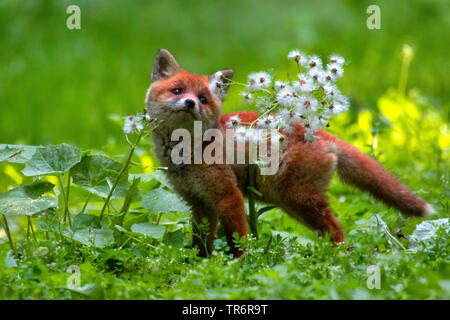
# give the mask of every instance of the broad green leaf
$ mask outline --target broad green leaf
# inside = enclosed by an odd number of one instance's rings
[[[131,226],[131,231],[142,234],[149,237],[156,239],[162,239],[164,235],[165,231],[165,227],[160,225],[152,224],[148,222],[144,222],[144,223],[135,224]]]
[[[5,146],[7,147],[0,149],[0,161],[7,161],[17,155],[21,152],[21,150],[17,148],[10,148],[9,146]]]
[[[155,213],[174,212],[186,213],[190,212],[188,205],[175,194],[167,191],[163,189],[155,189],[148,192],[143,198],[140,204],[151,213]]]
[[[17,267],[17,263],[16,259],[13,254],[13,252],[11,249],[7,254],[5,258],[5,267],[8,268],[13,268]]]
[[[450,227],[449,218],[442,218],[444,219],[430,220],[424,221],[416,226],[416,229],[410,237],[411,243],[411,251],[419,251],[422,247],[426,247],[432,245],[437,241],[439,241],[437,234],[438,231],[444,229],[448,236],[450,232]]]
[[[78,213],[73,219],[72,224],[72,228],[73,230],[77,230],[83,228],[91,227],[95,227],[97,223],[98,217],[96,216],[83,213]]]
[[[104,299],[104,289],[100,284],[96,283],[92,283],[84,285],[78,288],[69,289],[75,292],[79,293],[85,296],[90,299],[100,300]]]
[[[113,235],[114,231],[110,229],[101,229],[89,228],[86,228],[75,231],[71,237],[75,240],[80,242],[85,245],[89,246],[93,246],[99,248],[103,248],[114,243],[114,237]]]
[[[32,158],[25,162],[26,166],[21,172],[26,176],[49,175],[62,174],[66,172],[81,160],[81,151],[76,147],[64,143],[59,145],[52,145],[36,148]]]
[[[163,243],[164,241],[164,243],[175,247],[180,248],[184,246],[187,239],[186,238],[182,230],[183,229],[179,229],[173,232],[168,232],[164,237]]]
[[[101,197],[107,197],[110,191],[111,186],[116,179],[122,167],[122,164],[112,159],[102,155],[87,155],[77,164],[70,170],[72,178],[74,183],[79,185],[83,188]],[[111,198],[114,199],[122,198],[126,196],[128,188],[127,172],[124,172]]]
[[[41,196],[45,193],[53,190],[54,185],[48,182],[40,181],[29,185],[16,188],[0,195],[0,212],[7,216],[18,215],[26,215],[30,216],[51,208],[57,208],[57,198],[48,196]]]
[[[13,163],[24,163],[31,159],[33,155],[38,147],[37,146],[19,145],[10,145],[0,144],[0,161],[5,161]]]

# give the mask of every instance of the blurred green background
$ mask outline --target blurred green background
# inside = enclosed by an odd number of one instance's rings
[[[108,143],[124,142],[121,130],[110,118],[110,114],[128,115],[142,110],[153,59],[159,48],[166,48],[172,52],[183,67],[195,73],[208,74],[225,67],[235,69],[235,80],[244,80],[249,72],[274,68],[282,75],[292,66],[285,58],[290,49],[297,48],[326,57],[333,53],[341,54],[348,60],[344,77],[339,83],[343,93],[350,97],[352,105],[348,121],[354,121],[361,110],[376,110],[377,100],[388,88],[397,86],[401,64],[401,47],[407,42],[414,50],[414,57],[409,71],[408,88],[418,88],[437,111],[444,123],[449,121],[449,92],[448,88],[450,12],[449,1],[411,0],[387,1],[246,1],[238,0],[216,1],[121,1],[117,0],[87,1],[1,0],[0,6],[0,143],[42,144],[68,142],[83,148],[100,148]],[[66,25],[66,7],[75,3],[81,7],[81,30],[67,30]],[[381,7],[381,30],[369,30],[366,26],[366,9],[372,3]],[[224,107],[226,112],[245,108],[238,97],[239,88],[232,88]]]

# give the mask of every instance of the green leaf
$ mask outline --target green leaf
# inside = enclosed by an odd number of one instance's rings
[[[150,180],[154,180],[167,187],[172,190],[173,190],[173,185],[170,183],[164,170],[157,170],[149,174],[130,174],[130,178],[132,179],[137,178],[141,178],[141,182],[146,182]]]
[[[40,181],[29,185],[16,188],[0,195],[0,212],[7,216],[20,215],[26,215],[30,216],[41,212],[50,208],[57,208],[57,198],[48,196],[41,196],[45,193],[53,190],[54,185],[48,182]]]
[[[114,237],[113,235],[114,231],[109,229],[84,228],[76,231],[72,235],[64,234],[67,236],[74,239],[74,240],[78,241],[87,246],[93,246],[99,248],[104,248],[114,243]]]
[[[64,143],[59,145],[52,145],[36,148],[36,149],[32,157],[26,162],[26,166],[21,172],[26,176],[48,175],[63,174],[69,170],[81,160],[81,151],[76,147]]]
[[[5,161],[13,163],[24,163],[31,159],[33,155],[38,147],[34,146],[20,145],[10,145],[0,144],[0,161]]]
[[[10,148],[9,146],[5,146],[7,147],[0,149],[0,161],[4,161],[14,157],[14,156],[18,155],[21,151],[20,149],[14,148]]]
[[[437,234],[439,230],[444,230],[448,235],[450,232],[450,227],[449,218],[442,218],[444,219],[430,220],[424,221],[416,226],[416,229],[410,237],[411,243],[411,251],[417,251],[424,247],[430,246],[439,241]]]
[[[90,299],[99,300],[105,299],[104,298],[104,289],[100,284],[96,283],[90,283],[92,284],[87,284],[83,286],[78,288],[70,289],[71,290],[78,293],[83,295]]]
[[[157,239],[159,240],[163,238],[165,231],[165,227],[147,222],[136,224],[135,224],[131,226],[131,230],[136,233],[139,233],[152,238]]]
[[[122,168],[122,164],[112,159],[102,155],[89,155],[84,157],[81,161],[72,168],[70,172],[74,183],[78,185],[92,193],[104,198],[107,197],[111,187]],[[124,172],[111,198],[114,199],[122,198],[126,196],[128,188],[127,172]]]
[[[76,230],[89,227],[95,227],[97,224],[98,217],[96,216],[83,213],[79,213],[73,218],[72,225],[72,230]]]
[[[5,258],[5,267],[8,268],[13,268],[17,267],[17,262],[15,258],[12,250],[10,250],[7,254]]]
[[[186,238],[182,230],[183,229],[179,229],[173,232],[168,232],[164,237],[163,243],[179,248],[181,248],[185,245],[186,239]]]
[[[188,205],[175,194],[167,191],[163,189],[155,189],[148,192],[143,198],[140,204],[151,213],[155,213],[174,212],[187,213],[191,211]]]

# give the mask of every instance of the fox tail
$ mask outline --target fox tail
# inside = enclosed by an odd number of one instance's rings
[[[433,207],[429,204],[425,202],[383,168],[378,162],[360,152],[354,147],[343,141],[337,139],[338,155],[337,172],[343,182],[357,187],[360,189],[369,193],[377,199],[407,215],[416,216],[425,216],[434,212]]]

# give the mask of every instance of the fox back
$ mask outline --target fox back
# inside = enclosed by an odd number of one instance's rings
[[[226,146],[231,145],[235,148],[232,135],[225,134],[225,124],[233,116],[238,115],[243,123],[253,123],[258,117],[258,112],[244,112],[222,115],[221,108],[233,76],[233,70],[225,69],[220,71],[223,81],[223,86],[217,90],[214,76],[204,76],[193,74],[182,69],[172,55],[166,50],[162,49],[158,53],[153,66],[152,83],[146,95],[147,110],[152,117],[162,121],[160,126],[153,133],[155,152],[161,163],[168,168],[167,174],[176,191],[192,208],[193,220],[193,246],[198,246],[200,256],[209,256],[213,248],[213,242],[219,221],[223,226],[227,240],[233,254],[238,257],[243,253],[234,244],[232,234],[236,233],[241,237],[247,234],[247,223],[243,199],[247,192],[249,183],[249,171],[248,164],[226,163]],[[328,204],[326,193],[333,174],[337,172],[342,181],[369,193],[376,198],[408,215],[423,216],[433,211],[431,207],[384,169],[376,161],[361,153],[349,144],[322,130],[315,134],[320,138],[312,143],[305,141],[303,125],[299,122],[291,133],[286,133],[286,146],[277,164],[279,169],[275,174],[264,176],[257,170],[254,184],[261,195],[256,196],[259,201],[277,205],[289,215],[321,235],[328,234],[333,242],[343,242],[344,238],[342,229]],[[179,141],[172,138],[176,129],[184,129],[195,135],[195,121],[201,122],[201,135],[209,129],[215,129],[224,133],[219,140],[216,136],[214,143],[224,150],[222,160],[215,163],[174,163],[172,156]],[[192,154],[198,148],[205,150],[214,139],[197,144],[193,141],[189,149]],[[207,228],[201,226],[206,217]],[[245,150],[248,154],[248,145]]]

